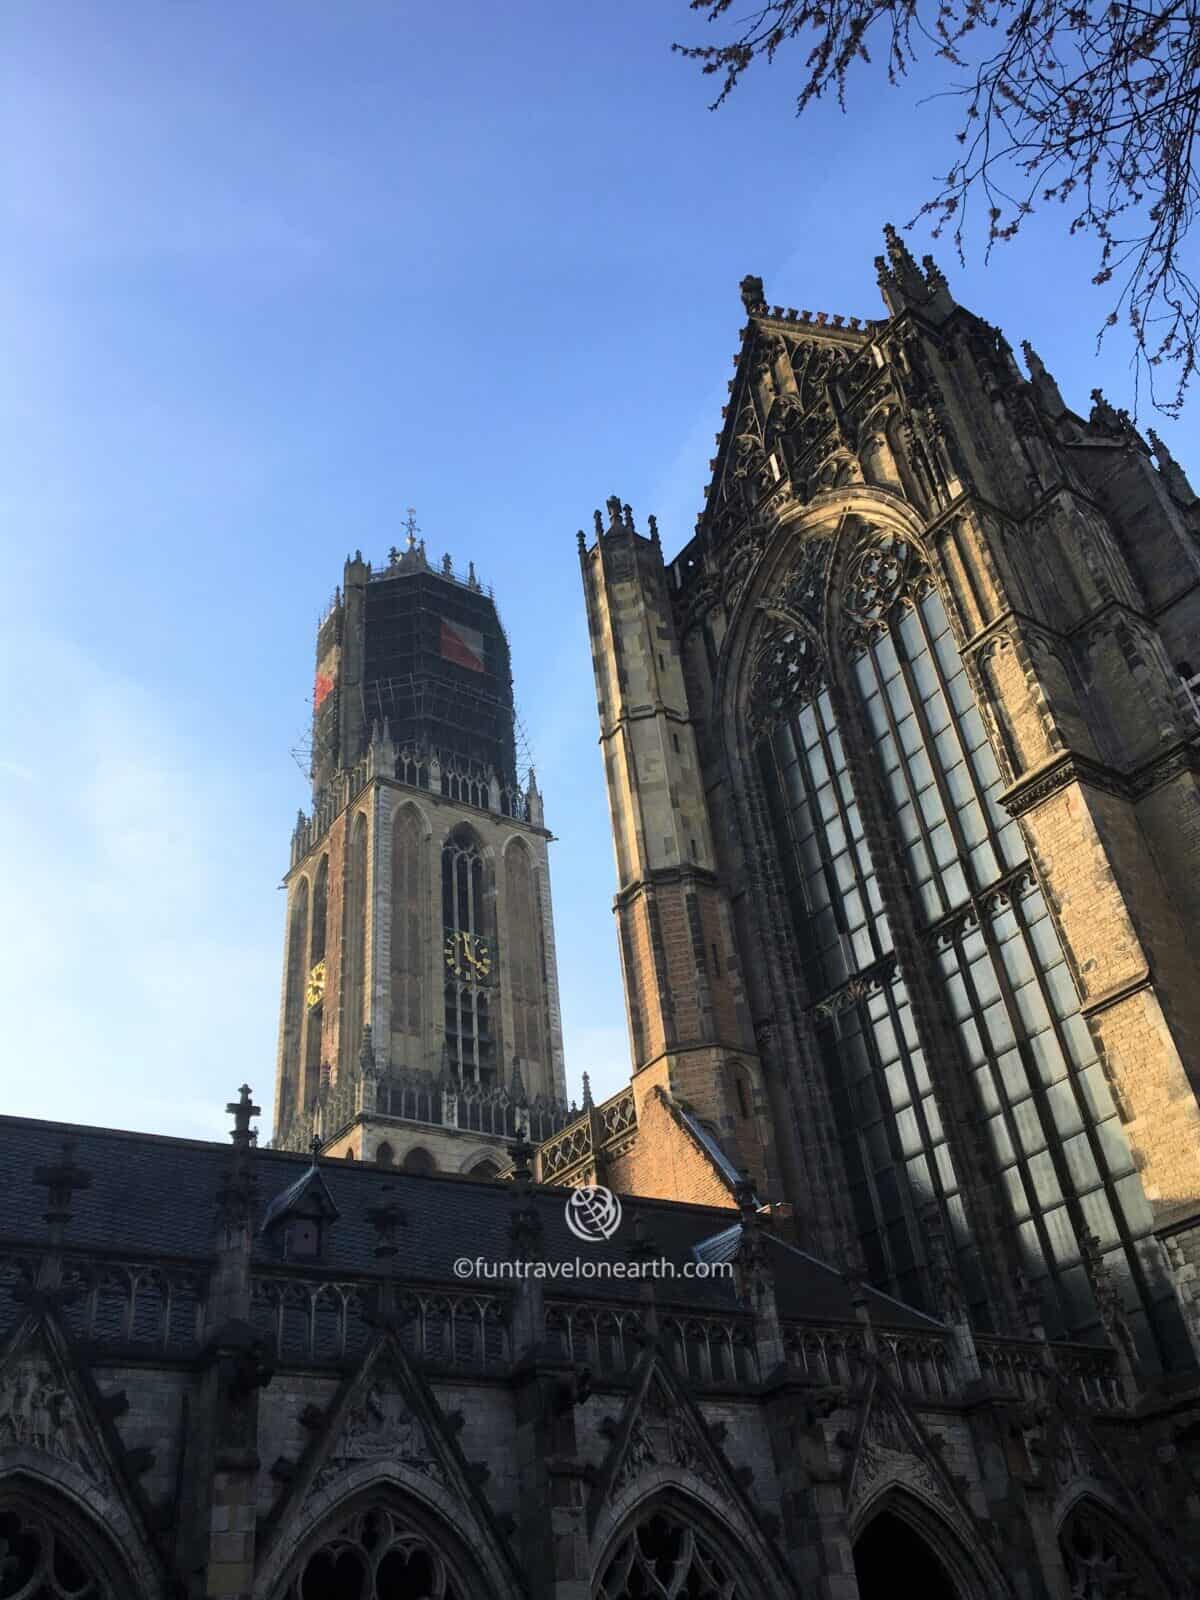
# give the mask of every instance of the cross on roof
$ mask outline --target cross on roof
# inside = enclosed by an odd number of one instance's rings
[[[407,515],[403,525],[407,533],[407,549],[412,552],[416,545],[416,534],[421,531],[416,521],[415,508],[409,506],[407,510]]]

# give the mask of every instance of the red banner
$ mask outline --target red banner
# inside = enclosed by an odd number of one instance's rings
[[[440,655],[444,659],[479,673],[484,672],[484,640],[481,633],[463,625],[442,620],[440,638]]]

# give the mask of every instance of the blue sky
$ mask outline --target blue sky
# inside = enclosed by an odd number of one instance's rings
[[[693,528],[741,321],[738,280],[761,274],[769,302],[870,317],[882,314],[872,266],[884,220],[907,221],[950,160],[951,108],[919,82],[891,91],[878,78],[796,122],[785,57],[711,115],[711,84],[668,51],[672,38],[704,36],[682,0],[429,5],[293,0],[9,6],[0,36],[0,424],[6,707],[0,738],[0,872],[6,900],[4,1111],[207,1137],[224,1135],[224,1104],[243,1080],[271,1104],[287,840],[307,786],[291,755],[308,722],[315,622],[353,547],[380,561],[412,504],[428,543],[493,584],[512,643],[517,693],[555,833],[553,871],[569,1080],[612,1093],[629,1073],[611,908],[614,881],[574,535],[610,492],[657,516],[670,555]],[[1094,333],[1106,310],[1087,248],[1036,217],[1026,239],[964,269],[937,247],[959,299],[1038,350],[1077,409],[1098,384],[1118,406],[1133,403],[1127,347],[1116,339],[1096,358]],[[1194,459],[1195,410],[1181,425],[1156,424],[1184,462]]]

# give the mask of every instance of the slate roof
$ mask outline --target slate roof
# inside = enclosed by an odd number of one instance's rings
[[[211,1260],[215,1246],[216,1195],[233,1156],[230,1145],[0,1116],[0,1244],[40,1247],[46,1239],[46,1191],[32,1183],[33,1168],[59,1160],[64,1137],[74,1140],[73,1161],[91,1175],[91,1184],[73,1196],[66,1248],[143,1258]],[[394,1271],[399,1282],[470,1284],[453,1272],[456,1258],[508,1261],[512,1185],[448,1175],[423,1175],[339,1160],[320,1162],[320,1179],[339,1215],[327,1225],[321,1258],[304,1264],[305,1275],[374,1276],[380,1269],[374,1251],[379,1239],[367,1211],[391,1201],[403,1212]],[[627,1261],[635,1215],[668,1262],[729,1259],[741,1231],[732,1210],[626,1197],[623,1220],[614,1238],[602,1243],[579,1242],[566,1226],[564,1190],[542,1185],[530,1191],[543,1225],[545,1258],[550,1262]],[[854,1318],[849,1289],[838,1271],[771,1237],[780,1309],[786,1317],[849,1322]],[[263,1266],[280,1264],[278,1252],[260,1223],[309,1180],[310,1157],[262,1148],[252,1158],[258,1181],[255,1256]],[[734,1280],[674,1277],[654,1286],[659,1301],[718,1311],[737,1307]],[[639,1285],[629,1280],[579,1277],[546,1280],[547,1297],[606,1300],[636,1298]],[[934,1328],[931,1318],[869,1290],[872,1311],[882,1326]],[[486,1287],[505,1287],[487,1278]]]

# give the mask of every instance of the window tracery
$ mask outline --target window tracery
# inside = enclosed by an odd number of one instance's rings
[[[872,1279],[912,1302],[930,1305],[932,1290],[920,1215],[932,1200],[944,1213],[966,1302],[986,1326],[987,1291],[946,1127],[966,1111],[986,1139],[984,1159],[1004,1195],[1003,1227],[1042,1303],[1043,1321],[1052,1337],[1090,1338],[1103,1333],[1080,1241],[1092,1231],[1101,1239],[1105,1265],[1131,1290],[1131,1325],[1143,1351],[1171,1364],[1185,1337],[1154,1256],[1152,1217],[1063,950],[1016,823],[1001,803],[1004,781],[933,575],[915,545],[897,535],[851,523],[853,544],[833,601],[826,596],[824,553],[806,547],[776,595],[789,613],[801,612],[813,635],[774,612],[765,623],[747,710],[826,1075],[861,1243]],[[963,1105],[947,1108],[926,1067],[934,1046],[909,1005],[906,963],[891,971],[892,930],[879,878],[887,867],[913,901],[921,944],[905,961],[919,963],[960,1050]],[[878,825],[867,844],[860,808],[866,783]],[[833,632],[841,649],[822,666],[815,639]]]
[[[1087,1504],[1076,1507],[1061,1531],[1060,1542],[1073,1600],[1165,1600],[1163,1587],[1113,1534],[1107,1518]]]
[[[594,1600],[749,1600],[750,1592],[702,1534],[676,1516],[660,1510],[639,1523],[628,1532],[606,1564]]]
[[[285,1600],[466,1600],[441,1555],[428,1540],[390,1510],[376,1507],[353,1515],[313,1553],[285,1592]]]
[[[94,1555],[86,1552],[50,1518],[27,1507],[0,1507],[0,1594],[7,1600],[116,1600],[115,1592],[98,1570]]]

